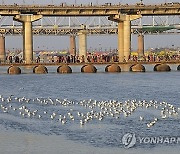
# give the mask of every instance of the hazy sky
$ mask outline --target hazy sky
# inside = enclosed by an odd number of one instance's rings
[[[18,4],[53,4],[59,4],[63,2],[65,2],[68,4],[72,4],[76,2],[78,4],[87,4],[91,2],[94,4],[98,4],[110,3],[119,4],[117,3],[127,4],[125,3],[134,4],[140,1],[138,0],[66,0],[16,0],[0,0],[0,3],[11,4],[17,3]],[[34,36],[34,50],[37,50],[38,48],[43,49],[67,49],[69,46],[69,37],[67,36]],[[172,47],[173,44],[176,47],[180,47],[180,35],[146,35],[145,38],[145,48],[156,47]],[[104,36],[88,36],[88,48],[106,48],[108,49],[113,48],[117,48],[117,37],[116,35],[106,36],[102,35]],[[6,39],[6,48],[12,49],[13,48],[22,48],[22,37],[20,36],[7,36]],[[144,0],[142,1],[146,4],[153,4],[169,2],[175,1],[176,2],[180,2],[180,0]],[[132,35],[132,47],[133,49],[137,49],[137,35]],[[77,38],[77,47],[78,45],[78,36]]]

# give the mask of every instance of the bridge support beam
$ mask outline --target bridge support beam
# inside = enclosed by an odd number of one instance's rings
[[[5,48],[5,38],[2,34],[0,37],[0,62],[5,62],[6,61]]]
[[[121,22],[121,20],[118,24],[118,49],[119,61],[122,62],[124,61],[124,22]]]
[[[141,15],[132,15],[118,14],[120,15],[111,16],[110,15],[109,20],[111,20],[115,22],[118,22],[118,50],[119,58],[119,62],[128,61],[129,57],[131,53],[131,21],[134,20],[135,20],[142,17]]]
[[[76,42],[75,37],[76,36],[72,35],[70,37],[70,55],[76,55]]]
[[[129,59],[129,57],[131,53],[131,25],[130,16],[128,15],[127,14],[126,19],[124,22],[124,58],[127,62]]]
[[[31,64],[33,61],[33,41],[32,26],[32,22],[36,21],[42,18],[42,15],[16,15],[14,18],[14,20],[19,22],[23,23],[23,53],[24,51],[23,57],[24,55],[23,59],[24,59],[26,64]]]
[[[87,57],[87,31],[85,30],[81,30],[78,35],[79,35],[79,55],[80,57],[84,56],[84,60],[86,61]]]
[[[142,58],[144,55],[144,36],[141,32],[138,36],[138,58]]]

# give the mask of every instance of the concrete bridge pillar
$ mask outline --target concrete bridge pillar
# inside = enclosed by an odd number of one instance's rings
[[[144,55],[144,36],[141,32],[138,36],[138,58],[142,58]]]
[[[76,55],[76,42],[75,37],[76,36],[72,35],[70,37],[70,54],[72,55]]]
[[[131,15],[121,14],[117,14],[119,15],[111,16],[110,15],[109,20],[111,20],[115,22],[118,22],[118,50],[119,58],[119,62],[128,61],[129,57],[131,53],[131,21],[134,20],[135,20],[142,17],[141,15]]]
[[[5,62],[6,58],[5,51],[5,38],[2,34],[0,37],[0,62]]]
[[[118,25],[118,48],[119,62],[123,62],[124,60],[124,22],[119,22]]]
[[[14,20],[19,22],[23,23],[23,53],[24,51],[23,57],[24,55],[23,59],[25,60],[25,63],[30,64],[33,62],[33,41],[32,26],[32,22],[33,22],[42,18],[42,15],[16,15],[14,18]]]
[[[127,62],[131,53],[131,25],[130,16],[128,15],[127,14],[126,19],[124,22],[124,58]]]
[[[81,58],[83,55],[86,62],[87,54],[87,31],[85,30],[81,30],[78,35],[79,35],[79,55]]]

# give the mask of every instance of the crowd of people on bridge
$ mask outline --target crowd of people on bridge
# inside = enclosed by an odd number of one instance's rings
[[[86,57],[84,56],[67,55],[63,56],[50,56],[45,60],[44,58],[40,58],[39,55],[36,60],[37,63],[43,62],[44,63],[48,62],[49,63],[82,63],[86,62],[91,63],[104,63],[115,62],[119,62],[119,58],[117,54],[116,53],[104,54],[93,54],[89,53]],[[153,54],[149,54],[141,57],[139,57],[136,55],[130,55],[128,58],[128,60],[123,59],[125,60],[122,62],[136,62],[140,61],[147,62],[153,62],[170,61],[179,61],[180,59],[180,54],[171,54],[159,55]]]
[[[170,55],[166,54],[167,55],[161,55],[149,54],[147,55],[145,57],[145,55],[140,58],[138,56],[134,56],[133,54],[133,56],[129,56],[128,62],[129,61],[133,61],[137,62],[138,61],[150,62],[154,62],[169,61],[176,61],[180,60],[180,54],[174,54]]]
[[[36,57],[35,61],[33,62],[38,63],[82,63],[86,62],[91,63],[104,63],[115,62],[119,62],[119,58],[117,54],[116,53],[102,54],[94,54],[90,53],[85,57],[86,56],[68,55],[46,55],[41,57],[41,56]],[[146,55],[139,57],[136,55],[130,55],[128,58],[128,60],[123,59],[125,60],[122,62],[135,62],[139,61],[148,62],[152,62],[171,61],[179,61],[180,59],[180,54],[169,54],[161,55],[153,54],[149,54],[147,55]],[[24,63],[24,60],[21,58],[23,57],[15,56],[7,56],[6,59],[6,63]]]
[[[61,56],[51,56],[47,58],[47,60],[43,59],[40,60],[39,56],[36,60],[36,62],[47,62],[48,59],[49,64],[50,63],[82,63],[86,62],[93,63],[114,62],[118,62],[118,56],[116,55],[108,55],[104,54],[98,55],[89,54],[89,56],[88,54],[86,58],[84,55],[80,56],[71,55]]]

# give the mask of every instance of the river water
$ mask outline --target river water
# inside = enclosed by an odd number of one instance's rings
[[[133,153],[177,153],[180,149],[180,120],[179,115],[170,115],[165,118],[161,118],[161,108],[166,108],[168,106],[163,106],[161,102],[167,102],[175,107],[176,112],[180,114],[180,72],[176,71],[177,65],[171,65],[172,72],[153,72],[153,65],[145,65],[147,71],[144,73],[134,73],[126,72],[126,67],[122,67],[123,72],[119,73],[104,73],[104,66],[97,65],[98,73],[94,74],[90,74],[80,73],[80,66],[72,66],[73,74],[56,74],[56,67],[47,67],[50,73],[43,75],[32,74],[32,68],[27,68],[21,67],[23,74],[19,75],[6,75],[7,67],[0,67],[0,105],[2,105],[0,111],[0,145],[1,153],[63,153],[68,154],[73,153],[77,154],[92,153],[96,154],[103,153]],[[155,102],[157,108],[152,106],[148,107],[139,107],[130,115],[126,117],[122,114],[113,116],[109,115],[105,116],[102,120],[94,119],[82,125],[80,123],[81,117],[78,116],[78,112],[85,114],[93,110],[97,113],[103,110],[99,105],[92,108],[81,104],[83,101],[86,105],[94,102],[108,104],[112,104],[112,102],[127,104],[127,102],[133,102],[137,103],[140,102]],[[126,138],[129,146],[132,142],[132,147],[126,146],[122,138],[127,135],[135,135],[136,140],[132,137]],[[32,111],[36,111],[36,115],[28,117],[28,114],[23,114],[25,109]],[[58,115],[66,116],[66,123],[62,124],[58,119]],[[146,125],[155,118],[159,120],[150,128]],[[74,120],[68,117],[69,112],[73,115]],[[162,141],[157,140],[153,142],[152,139],[159,139],[161,136]],[[54,112],[57,115],[51,118]],[[141,115],[144,120],[139,120]],[[23,106],[27,107],[22,110]],[[115,108],[113,106],[110,110]]]

